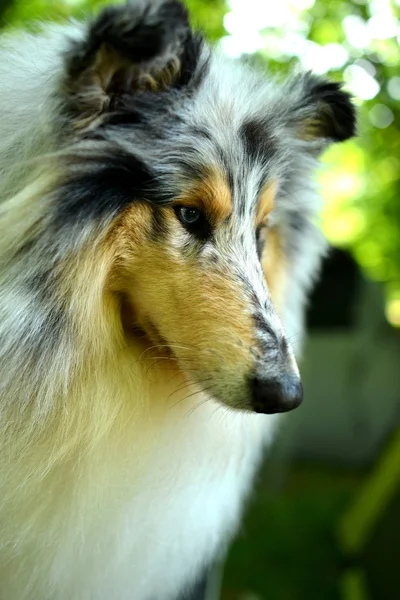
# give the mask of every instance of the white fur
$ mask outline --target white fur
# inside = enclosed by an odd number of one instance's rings
[[[178,417],[173,409],[168,416],[169,423],[148,432],[157,441],[151,457],[147,462],[143,456],[143,447],[127,448],[125,480],[119,481],[121,468],[116,469],[116,478],[106,496],[102,493],[101,509],[96,504],[96,486],[111,485],[96,474],[99,465],[87,465],[88,488],[83,497],[93,497],[92,514],[79,518],[81,507],[78,502],[65,517],[69,524],[65,539],[59,544],[54,557],[49,578],[45,578],[37,589],[37,597],[46,598],[46,589],[54,587],[56,599],[88,600],[174,598],[193,581],[233,536],[241,515],[243,502],[260,457],[262,434],[272,435],[274,419],[249,415],[225,415],[211,402],[190,412],[190,405],[186,404]],[[143,473],[132,485],[131,473]]]

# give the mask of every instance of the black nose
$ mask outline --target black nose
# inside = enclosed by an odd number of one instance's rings
[[[251,381],[252,404],[255,411],[261,413],[270,414],[286,412],[294,409],[301,404],[303,397],[303,390],[300,378],[292,375],[284,375],[276,379],[265,379],[254,377]]]

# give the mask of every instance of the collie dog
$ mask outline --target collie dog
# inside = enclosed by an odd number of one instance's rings
[[[326,246],[316,224],[320,205],[313,177],[321,151],[331,142],[348,139],[355,131],[355,112],[350,97],[336,84],[308,72],[297,72],[284,82],[275,82],[246,63],[231,61],[190,28],[186,11],[178,0],[138,0],[105,9],[91,22],[44,26],[40,34],[7,34],[1,40],[0,57],[0,600],[168,600],[184,592],[232,538],[263,449],[270,443],[280,414],[297,407],[303,396],[295,357],[299,349],[305,301]]]

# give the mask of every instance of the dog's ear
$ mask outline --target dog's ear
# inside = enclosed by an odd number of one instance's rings
[[[285,98],[290,101],[290,108],[288,109],[290,125],[296,129],[296,136],[306,141],[312,141],[324,143],[345,141],[356,134],[356,111],[350,95],[344,91],[339,83],[328,80],[311,73],[307,72],[290,79],[284,87]]]
[[[73,114],[75,127],[85,128],[97,121],[100,116],[112,110],[123,95],[146,91],[156,92],[167,88],[188,85],[195,70],[203,44],[202,36],[191,31],[186,10],[179,0],[131,0],[128,4],[110,7],[102,11],[99,15],[86,29],[83,40],[72,42],[66,56],[66,79],[65,86],[68,99],[68,106]]]

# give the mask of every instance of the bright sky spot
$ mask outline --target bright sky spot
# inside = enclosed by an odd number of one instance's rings
[[[367,26],[371,38],[376,39],[386,39],[391,37],[395,37],[399,32],[399,27],[392,14],[388,13],[389,14],[379,14],[375,15],[369,19]]]
[[[259,0],[230,0],[229,4],[232,10],[227,13],[224,20],[224,24],[227,31],[234,35],[244,31],[258,31],[264,28],[282,27],[288,24],[294,16],[287,1],[281,1],[273,3],[273,10],[270,2],[266,1],[262,2]]]
[[[344,79],[348,85],[348,87],[354,95],[363,100],[369,100],[375,97],[378,93],[380,89],[379,83],[363,68],[356,64],[354,64],[347,67],[344,72]]]
[[[309,49],[307,38],[309,26],[306,13],[314,4],[315,0],[281,0],[273,2],[269,0],[229,0],[230,11],[225,15],[224,26],[229,35],[221,40],[222,50],[230,56],[234,57],[264,49],[272,52],[271,57],[275,58],[289,56],[297,56],[302,57]],[[336,63],[341,61],[336,57],[330,60]],[[322,65],[318,68],[322,69]]]
[[[343,27],[347,40],[353,47],[361,49],[365,48],[369,46],[371,42],[371,35],[369,31],[366,23],[361,17],[354,15],[349,15],[344,18],[343,23]]]
[[[225,36],[220,40],[220,45],[224,53],[232,58],[237,58],[244,54],[251,54],[256,52],[264,46],[264,42],[262,37],[259,32],[253,32],[246,35],[244,32],[239,41],[235,35]]]
[[[302,63],[306,68],[310,69],[319,74],[325,73],[332,69],[332,70],[341,68],[345,65],[349,57],[347,50],[339,44],[333,43],[322,46],[307,40],[303,48],[299,45],[300,52],[292,52],[300,58]]]

